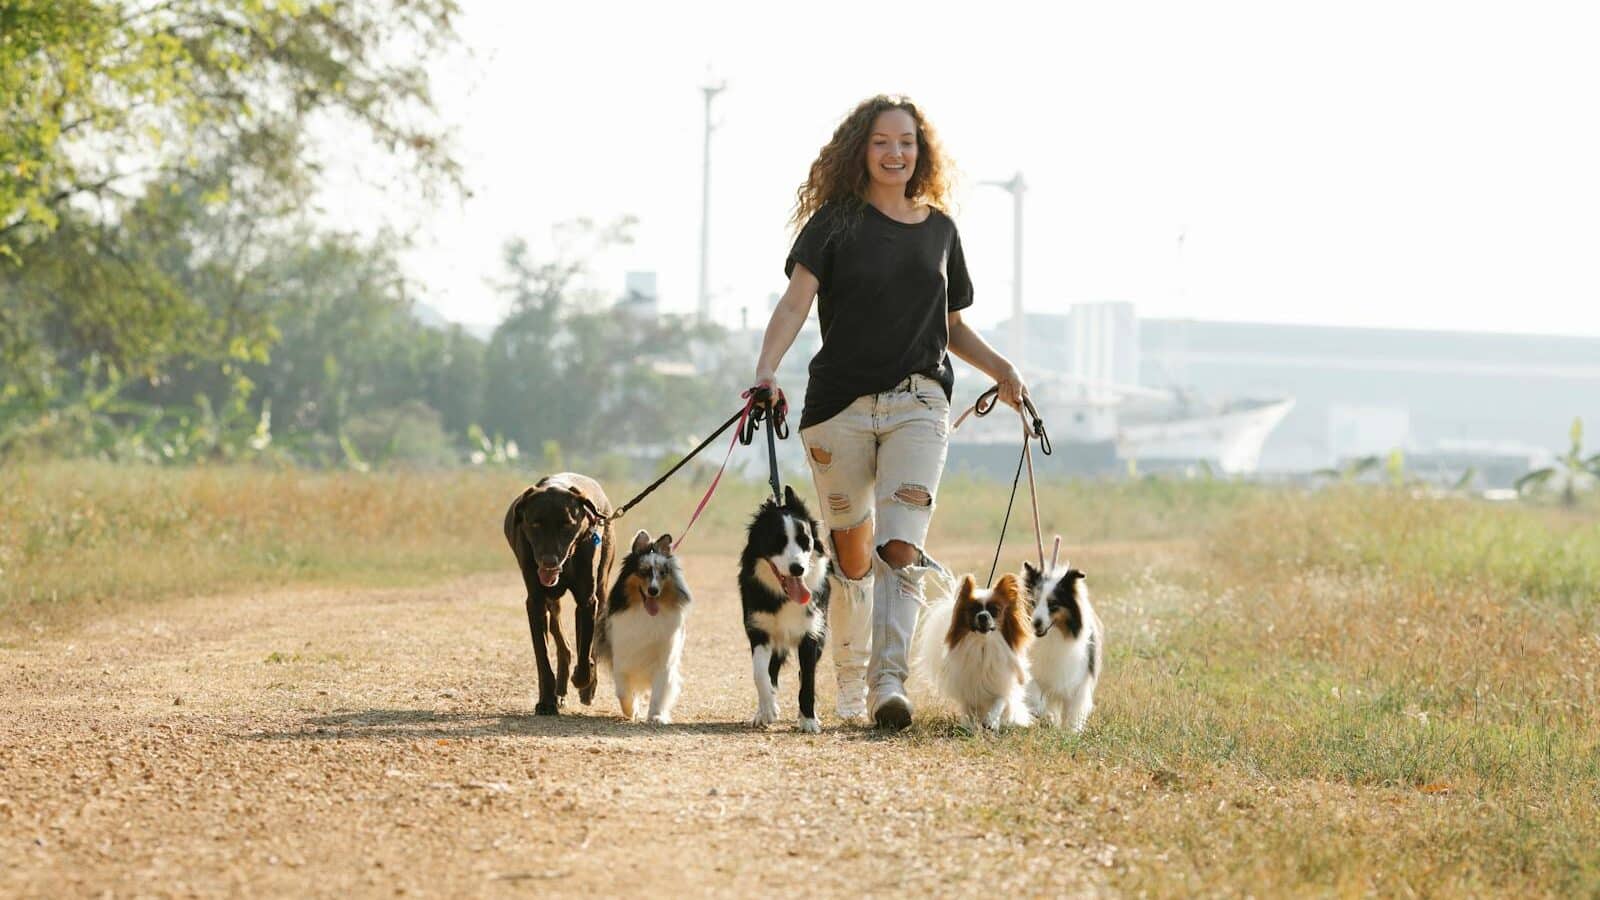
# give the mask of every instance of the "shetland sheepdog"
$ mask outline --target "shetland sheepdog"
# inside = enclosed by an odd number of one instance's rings
[[[752,674],[758,701],[751,723],[762,728],[778,720],[777,694],[778,671],[790,652],[795,651],[799,662],[798,731],[817,734],[821,727],[815,713],[815,672],[826,638],[829,562],[820,539],[820,527],[791,488],[785,487],[782,504],[772,499],[765,501],[749,524],[738,577],[743,622],[751,648]]]
[[[679,669],[685,635],[686,612],[692,599],[668,533],[653,541],[643,529],[635,535],[630,553],[624,558],[617,579],[609,595],[606,614],[597,637],[597,660],[609,667],[624,720],[638,721],[640,696],[649,688],[648,722],[668,725],[681,685]]]
[[[1026,650],[1031,638],[1023,594],[1015,574],[1004,574],[991,590],[978,589],[971,574],[962,578],[955,595],[931,602],[920,624],[913,667],[917,674],[958,706],[964,725],[972,730],[997,729],[1003,725],[1026,726],[1031,722],[1022,694],[1029,677]]]
[[[1093,704],[1093,696],[1102,667],[1103,625],[1091,605],[1084,572],[1063,564],[1047,574],[1024,562],[1024,584],[1033,604],[1032,629],[1036,639],[1030,649],[1031,680],[1027,688],[1027,703],[1034,716],[1076,732],[1082,731]]]

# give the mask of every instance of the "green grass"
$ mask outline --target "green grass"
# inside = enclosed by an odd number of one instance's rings
[[[1344,489],[1311,494],[1274,490],[1232,505],[1204,524],[1192,553],[1171,557],[1153,571],[1137,557],[1110,560],[1093,583],[1108,633],[1107,674],[1089,730],[1080,737],[1039,729],[990,740],[954,740],[958,752],[1014,765],[1016,785],[997,801],[968,810],[962,824],[1083,848],[1117,847],[1109,882],[1126,893],[1389,894],[1593,895],[1600,890],[1600,533],[1600,520],[1567,512],[1414,497],[1386,490]],[[948,721],[927,724],[920,740],[936,744],[953,738]]]

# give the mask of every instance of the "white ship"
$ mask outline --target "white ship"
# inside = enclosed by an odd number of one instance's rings
[[[1032,397],[1056,447],[1054,456],[1034,463],[1045,471],[1085,472],[1158,469],[1202,465],[1225,474],[1250,474],[1257,470],[1265,441],[1294,406],[1294,398],[1283,396],[1225,399],[1205,398],[1184,389],[1150,387],[1136,384],[1139,366],[1137,321],[1131,303],[1074,304],[1065,331],[1055,342],[1035,333],[1033,346],[1045,345],[1045,352],[1031,354],[1023,366]],[[1022,423],[1010,409],[1000,408],[981,421],[971,419],[951,436],[950,459],[952,470],[1015,471]],[[969,372],[958,384],[982,383],[982,377]]]

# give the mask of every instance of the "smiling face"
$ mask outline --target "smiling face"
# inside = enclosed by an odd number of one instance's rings
[[[917,124],[911,114],[901,109],[888,109],[879,114],[874,121],[867,141],[865,162],[870,180],[874,184],[904,190],[916,169],[918,158]]]

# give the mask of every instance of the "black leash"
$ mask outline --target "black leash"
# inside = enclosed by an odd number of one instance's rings
[[[1042,534],[1039,521],[1037,496],[1031,460],[1031,440],[1039,440],[1042,454],[1052,455],[1053,447],[1042,419],[1030,398],[1024,395],[1022,399],[1023,407],[1019,412],[1023,422],[1022,451],[1020,455],[987,584],[992,586],[1003,546],[1022,471],[1026,463],[1030,478],[1030,490],[1041,570],[1044,569]],[[999,386],[995,385],[980,395],[975,404],[957,419],[952,429],[958,428],[968,415],[986,416],[993,410],[998,400]]]
[[[612,521],[618,520],[632,508],[653,492],[729,428],[746,416],[746,407],[742,407],[731,416],[676,464],[637,495],[613,513],[608,519]]]
[[[774,495],[781,503],[781,486],[778,480],[774,437],[788,438],[788,427],[786,418],[787,404],[780,390],[777,405],[772,405],[766,389],[755,388],[746,393],[747,402],[670,469],[609,516],[606,521],[618,521],[631,509],[651,494],[721,435],[737,423],[742,423],[736,437],[738,443],[749,446],[753,441],[755,432],[761,420],[769,420],[773,425],[768,428],[769,458]]]

